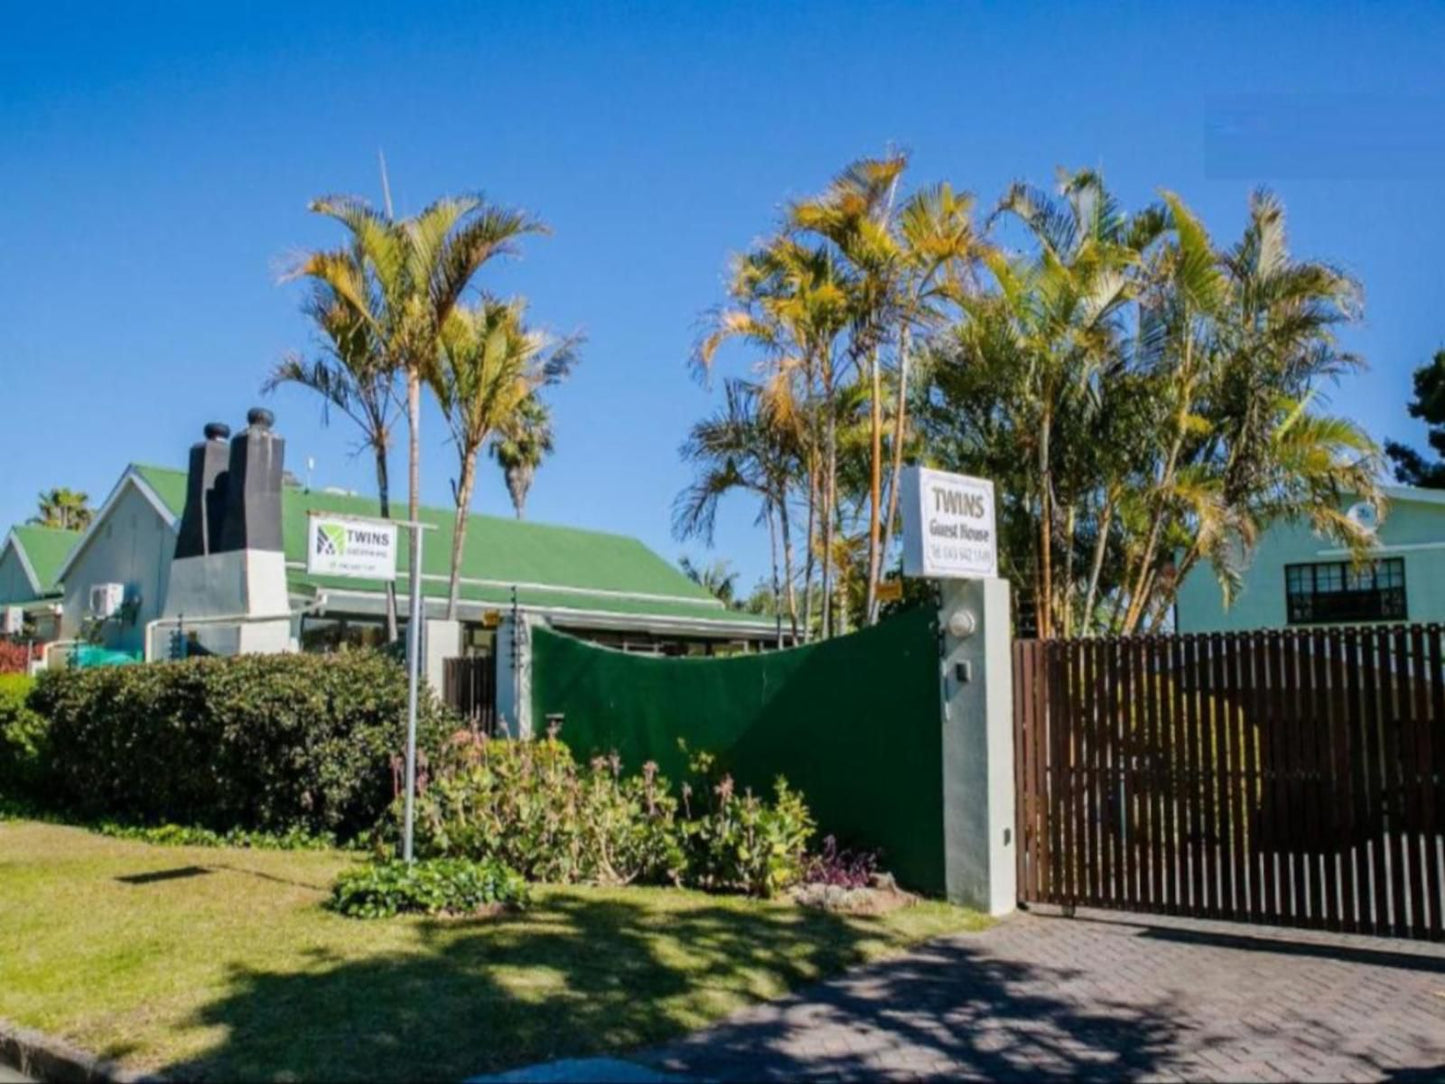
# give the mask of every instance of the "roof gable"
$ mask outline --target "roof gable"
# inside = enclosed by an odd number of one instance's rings
[[[124,472],[87,528],[66,555],[55,575],[58,580],[63,582],[74,564],[87,548],[128,488],[135,488],[173,532],[178,527],[180,512],[174,504],[174,480],[166,476],[179,474],[181,499],[179,508],[184,505],[185,472],[131,465]],[[162,486],[159,490],[156,485],[157,479]]]
[[[6,544],[14,546],[37,594],[43,596],[55,593],[59,586],[58,573],[68,555],[83,536],[83,532],[32,525],[21,525],[12,529]]]

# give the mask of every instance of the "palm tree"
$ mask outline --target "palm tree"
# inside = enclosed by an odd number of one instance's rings
[[[756,386],[736,379],[726,382],[724,405],[716,414],[694,425],[679,454],[698,470],[694,482],[679,495],[674,505],[674,533],[681,541],[698,536],[711,546],[719,505],[726,495],[739,491],[753,494],[761,501],[757,521],[768,523],[775,613],[781,615],[786,608],[795,642],[799,634],[799,621],[794,590],[788,495],[802,452],[794,431],[782,426],[771,416],[768,402]],[[780,573],[779,547],[781,533],[782,568]]]
[[[1060,528],[1056,481],[1057,427],[1072,412],[1087,410],[1098,373],[1122,353],[1124,309],[1136,285],[1130,274],[1143,252],[1163,230],[1162,216],[1152,208],[1134,217],[1125,214],[1094,172],[1060,174],[1057,198],[1016,183],[1002,199],[995,214],[1015,217],[1030,233],[1038,251],[1032,259],[1012,262],[996,254],[987,258],[1009,318],[1000,329],[1012,339],[1007,348],[1021,357],[1033,438],[1029,442],[1036,464],[1029,488],[1038,508],[1038,566],[1034,593],[1042,638],[1052,636],[1060,601],[1055,596],[1055,550]]]
[[[1337,347],[1335,328],[1358,313],[1356,285],[1334,268],[1290,259],[1278,202],[1263,194],[1254,197],[1243,241],[1221,253],[1183,201],[1167,191],[1160,205],[1131,216],[1118,209],[1093,175],[1065,175],[1058,200],[1016,187],[1002,207],[1027,225],[1037,250],[1022,259],[987,258],[998,289],[964,298],[963,317],[933,349],[919,406],[929,455],[942,464],[1000,479],[1001,566],[1035,599],[1040,635],[1134,634],[1163,628],[1180,583],[1201,561],[1212,564],[1228,599],[1260,532],[1278,518],[1302,520],[1363,556],[1367,539],[1339,509],[1344,492],[1378,501],[1377,448],[1357,426],[1320,412],[1320,387],[1360,362]]]
[[[883,389],[881,352],[898,308],[900,262],[898,247],[891,231],[898,187],[907,165],[907,155],[894,155],[880,159],[861,159],[849,165],[820,196],[795,203],[789,211],[792,229],[819,236],[835,248],[848,271],[849,299],[849,357],[852,368],[861,374],[866,369],[869,391],[870,450],[868,486],[869,500],[867,602],[864,607],[871,611],[881,560]]]
[[[704,566],[696,564],[686,555],[679,559],[679,566],[687,577],[730,608],[734,608],[736,597],[736,583],[739,574],[732,569],[729,562],[725,560],[719,560]]]
[[[89,506],[89,497],[85,493],[61,487],[38,494],[38,513],[28,521],[34,525],[70,531],[83,531],[91,524],[95,512]]]
[[[542,386],[563,379],[575,361],[577,339],[556,340],[525,325],[525,301],[483,298],[479,305],[453,308],[442,330],[440,363],[432,373],[432,386],[439,401],[459,457],[459,475],[453,486],[456,508],[451,557],[447,620],[455,620],[459,600],[461,568],[479,452],[491,436],[512,422],[524,403]]]
[[[1373,542],[1369,533],[1339,509],[1346,492],[1382,508],[1384,499],[1379,486],[1380,449],[1362,429],[1350,421],[1316,412],[1323,386],[1363,367],[1363,359],[1340,348],[1335,330],[1361,315],[1361,291],[1354,279],[1326,263],[1293,260],[1288,249],[1283,205],[1263,189],[1251,195],[1248,223],[1240,242],[1217,258],[1222,272],[1222,301],[1215,325],[1217,361],[1204,397],[1203,423],[1190,459],[1197,470],[1207,470],[1228,518],[1223,553],[1247,550],[1264,527],[1278,519],[1303,520],[1362,559]],[[1176,579],[1182,579],[1200,559],[1212,559],[1228,594],[1233,571],[1222,553],[1210,554],[1208,533],[1197,532],[1177,563]],[[1158,600],[1146,599],[1132,607],[1124,631],[1132,631],[1149,606],[1158,610]]]
[[[502,469],[505,481],[517,518],[523,520],[525,503],[537,469],[554,450],[554,439],[549,409],[536,395],[529,395],[512,415],[498,430],[489,447],[489,452]]]
[[[390,518],[389,454],[397,412],[396,375],[367,322],[358,316],[327,282],[317,279],[303,309],[322,335],[322,355],[309,361],[299,354],[288,355],[274,369],[263,386],[263,393],[270,394],[284,384],[296,385],[317,394],[321,399],[323,424],[328,424],[332,409],[351,419],[361,433],[361,447],[373,453],[380,516]],[[397,610],[395,584],[388,581],[386,596],[386,624],[388,641],[397,638]],[[356,278],[365,276],[360,266],[351,269]]]
[[[350,233],[349,247],[312,253],[300,261],[293,274],[322,282],[366,324],[386,365],[405,376],[408,431],[408,517],[415,522],[420,515],[420,422],[422,386],[436,377],[443,329],[482,267],[495,256],[511,253],[522,236],[546,231],[543,224],[522,212],[496,207],[477,195],[440,198],[415,216],[399,219],[371,208],[364,200],[349,196],[327,196],[313,202],[310,210],[339,221]],[[413,548],[409,572],[414,581],[422,572]]]
[[[837,344],[849,321],[848,290],[839,265],[825,246],[804,244],[784,235],[770,240],[734,262],[729,290],[731,304],[714,313],[710,329],[693,354],[698,372],[709,374],[722,343],[737,339],[761,351],[761,395],[768,419],[790,431],[802,446],[807,524],[800,634],[806,638],[812,630],[814,566],[821,563],[821,632],[826,638],[832,631],[832,541],[837,501],[837,417],[841,375]],[[791,541],[784,543],[785,564],[792,565]],[[789,513],[786,499],[777,510],[786,525]]]
[[[887,504],[882,543],[871,562],[867,590],[867,622],[873,625],[878,619],[878,584],[882,562],[890,552],[898,507],[900,479],[907,436],[907,416],[912,348],[915,338],[925,337],[944,322],[950,310],[961,304],[975,276],[975,266],[994,249],[978,235],[973,222],[974,197],[968,193],[957,193],[946,183],[917,192],[904,202],[897,216],[894,240],[899,277],[894,338],[897,351],[896,395]]]

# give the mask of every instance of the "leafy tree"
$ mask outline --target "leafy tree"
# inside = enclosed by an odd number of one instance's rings
[[[303,309],[321,336],[320,356],[309,359],[299,354],[288,355],[274,369],[262,387],[267,395],[282,385],[295,385],[315,393],[321,399],[323,424],[328,424],[332,409],[351,420],[361,434],[361,448],[372,452],[381,517],[391,516],[389,462],[393,428],[398,412],[397,371],[368,323],[323,279],[315,279]],[[397,639],[397,610],[395,584],[387,583],[386,622],[388,641]],[[358,281],[365,277],[362,254],[355,248],[348,254],[354,263],[350,273]]]
[[[510,418],[500,426],[489,447],[489,452],[501,468],[517,519],[524,519],[524,506],[537,470],[548,455],[554,451],[554,439],[549,408],[533,393],[524,399]]]
[[[455,620],[459,600],[461,567],[479,454],[487,440],[513,422],[517,414],[540,387],[562,380],[576,360],[577,339],[557,340],[525,324],[525,301],[484,298],[479,305],[454,307],[442,331],[440,361],[432,373],[432,384],[459,456],[459,474],[454,483],[455,510],[447,614],[448,620]]]
[[[39,493],[37,514],[28,521],[34,525],[73,531],[84,531],[92,521],[95,512],[89,505],[89,497],[85,493],[62,487]]]
[[[1416,449],[1394,440],[1386,442],[1385,451],[1394,465],[1396,479],[1403,484],[1435,489],[1445,489],[1445,349],[1436,352],[1430,364],[1418,368],[1413,375],[1414,397],[1408,407],[1409,416],[1425,422],[1428,427],[1427,442],[1436,458],[1431,463]]]

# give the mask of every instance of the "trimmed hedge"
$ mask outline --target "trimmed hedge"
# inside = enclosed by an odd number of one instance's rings
[[[45,673],[30,696],[29,706],[49,721],[47,752],[50,801],[79,816],[145,823],[175,823],[218,831],[303,832],[347,839],[374,826],[395,797],[393,761],[404,747],[407,687],[404,669],[380,653],[367,651],[326,655],[260,655]],[[432,696],[427,696],[419,720],[419,748],[436,749],[457,724]]]

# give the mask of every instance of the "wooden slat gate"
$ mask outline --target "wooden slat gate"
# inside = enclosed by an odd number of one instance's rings
[[[1073,641],[1018,641],[1014,648],[1019,894],[1024,901],[1186,915],[1416,938],[1445,938],[1445,666],[1440,625],[1420,625]]]
[[[449,659],[444,661],[444,700],[474,730],[490,736],[496,733],[496,660],[487,656],[475,656]]]

